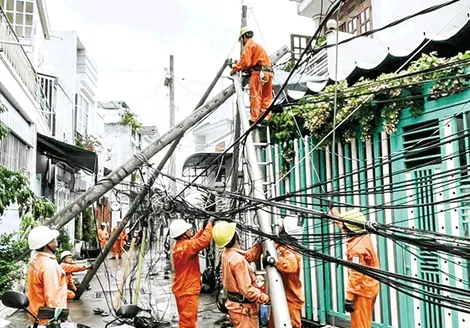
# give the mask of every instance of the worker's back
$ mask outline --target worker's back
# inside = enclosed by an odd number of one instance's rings
[[[38,252],[35,258],[30,261],[28,272],[28,297],[30,302],[29,309],[36,316],[40,307],[67,308],[67,287],[65,271],[59,265],[54,255],[43,252]],[[41,325],[49,320],[41,320],[40,323]]]

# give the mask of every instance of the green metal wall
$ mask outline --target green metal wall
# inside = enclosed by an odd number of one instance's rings
[[[360,189],[360,194],[336,197],[336,201],[365,206],[384,205],[417,205],[409,208],[378,210],[370,210],[368,214],[370,222],[391,223],[412,228],[424,229],[453,235],[470,236],[468,228],[470,201],[464,199],[451,203],[445,201],[470,192],[470,170],[460,168],[470,165],[469,145],[470,138],[464,135],[470,133],[470,106],[466,106],[470,98],[470,92],[464,92],[457,95],[425,103],[425,113],[417,118],[412,117],[407,109],[403,110],[401,120],[396,132],[390,136],[381,131],[376,131],[368,141],[356,140],[348,144],[338,144],[335,156],[331,152],[331,148],[315,149],[315,142],[309,138],[294,140],[295,158],[286,177],[284,172],[280,146],[270,148],[274,159],[274,187],[279,195],[314,185],[308,192],[314,194],[341,190],[349,192]],[[468,288],[468,264],[463,259],[439,255],[387,239],[373,236],[377,249],[382,269],[462,288]],[[314,259],[304,258],[302,275],[306,300],[304,317],[322,324],[337,324],[349,320],[349,315],[344,312],[345,284],[347,280],[347,269]],[[426,303],[397,292],[382,284],[374,315],[374,327],[417,327],[430,328],[453,327],[467,327],[470,322],[470,316]],[[309,247],[344,259],[345,242],[326,237],[339,230],[335,226],[318,219],[308,221],[308,231],[326,235],[324,243],[310,244]],[[326,201],[303,196],[291,201],[301,206],[327,211]],[[460,133],[461,138],[454,137]]]

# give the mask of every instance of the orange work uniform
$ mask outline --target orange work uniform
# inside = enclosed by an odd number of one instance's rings
[[[117,259],[122,257],[124,245],[128,238],[127,232],[126,232],[124,228],[120,234],[117,239],[113,246],[112,251],[112,256]],[[114,234],[115,230],[116,232],[117,226],[115,226],[112,231]]]
[[[347,288],[346,299],[354,302],[354,307],[355,311],[351,314],[351,328],[372,328],[372,316],[374,304],[379,291],[379,282],[376,280],[364,274],[358,272],[352,269],[348,269],[348,284]],[[346,251],[347,260],[351,262],[374,268],[379,268],[379,260],[369,234],[353,236],[347,240],[347,253]]]
[[[208,223],[205,229],[201,230],[190,239],[177,239],[172,250],[175,275],[172,290],[176,300],[179,317],[179,328],[192,328],[197,327],[198,301],[198,296],[201,289],[201,274],[198,253],[209,246],[212,236],[212,231],[213,227],[211,223]]]
[[[67,294],[67,300],[71,300],[75,298],[75,293],[77,289],[73,281],[72,273],[84,271],[88,269],[88,267],[84,265],[75,264],[71,264],[64,262],[60,263],[60,267],[64,270],[66,274]]]
[[[109,235],[106,229],[99,229],[98,232],[98,237],[100,245],[101,248],[103,249],[106,245],[106,243],[109,237]]]
[[[30,261],[28,271],[27,292],[30,304],[28,308],[31,313],[37,315],[40,307],[63,308],[67,308],[67,292],[66,273],[59,265],[54,255],[44,252],[37,252],[36,256]],[[39,323],[40,325],[48,322],[48,319],[42,319]],[[30,321],[34,322],[33,317]]]
[[[234,248],[229,248],[224,251],[221,258],[222,276],[222,281],[224,288],[228,293],[239,294],[248,301],[243,303],[227,300],[225,304],[228,310],[230,318],[235,328],[258,328],[258,320],[259,304],[269,302],[269,296],[261,291],[256,285],[256,279],[252,268],[246,258],[256,257],[255,252],[259,252],[260,245],[247,251]]]
[[[250,107],[251,121],[254,122],[269,108],[273,100],[273,72],[263,71],[264,76],[261,78],[261,70],[254,70],[251,74],[249,85],[250,89]],[[247,71],[257,67],[271,67],[271,59],[267,54],[263,47],[250,38],[247,41],[244,47],[240,60],[232,69],[232,73],[240,71]],[[269,113],[266,119],[270,119],[271,115]]]
[[[304,297],[300,278],[301,262],[301,258],[299,254],[291,249],[283,245],[276,244],[278,259],[276,267],[280,273],[283,283],[290,316],[292,325],[293,328],[298,328],[302,327],[301,316],[301,311],[304,304]],[[274,327],[274,323],[271,315],[269,322],[269,328]]]

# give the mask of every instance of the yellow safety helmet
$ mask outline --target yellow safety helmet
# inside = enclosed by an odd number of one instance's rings
[[[346,223],[343,224],[347,227],[346,228],[355,233],[362,233],[367,231],[364,225],[367,221],[367,220],[363,213],[356,209],[354,209],[341,213],[341,217],[347,220],[354,221],[358,222],[356,223],[358,224]]]
[[[220,247],[225,247],[232,239],[236,232],[236,223],[232,223],[225,221],[218,221],[213,228],[212,234],[214,242]]]
[[[253,30],[247,27],[244,27],[240,30],[239,39],[244,35],[249,32],[253,33]]]

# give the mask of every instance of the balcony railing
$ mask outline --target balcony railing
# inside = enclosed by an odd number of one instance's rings
[[[328,62],[327,51],[326,49],[322,49],[309,60],[307,65],[305,69],[305,74],[315,76],[328,76]]]
[[[20,42],[3,9],[0,7],[0,41],[6,41],[7,43],[0,43],[0,57],[3,57],[9,63],[15,74],[17,79],[28,92],[33,101],[37,102],[39,94],[39,90],[37,80],[37,76],[33,66],[28,56],[22,46],[15,44]],[[7,42],[13,42],[10,44]]]

